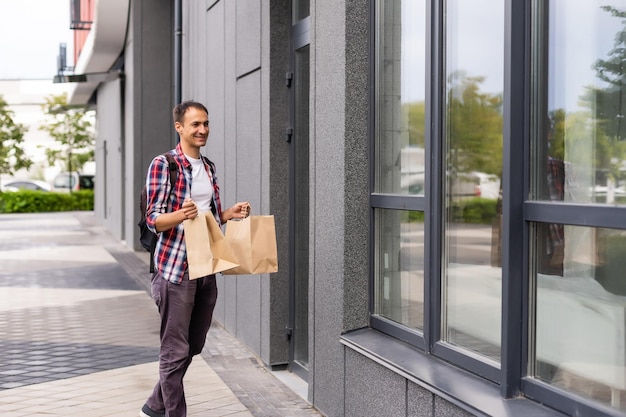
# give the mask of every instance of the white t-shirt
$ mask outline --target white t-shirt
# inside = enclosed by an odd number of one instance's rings
[[[192,166],[192,173],[191,196],[192,199],[198,207],[199,212],[206,212],[210,211],[211,204],[213,197],[214,189],[209,174],[205,168],[202,159],[195,159],[187,155],[185,155]]]

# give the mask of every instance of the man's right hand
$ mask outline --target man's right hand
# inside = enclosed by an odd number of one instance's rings
[[[198,209],[195,203],[190,199],[186,199],[183,204],[181,208],[185,216],[184,216],[183,220],[192,219],[198,216]]]

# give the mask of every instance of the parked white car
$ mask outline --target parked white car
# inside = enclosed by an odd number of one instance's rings
[[[473,171],[474,172],[457,174],[456,178],[451,185],[451,194],[456,197],[480,197],[490,199],[498,199],[500,187],[500,178],[496,175]]]
[[[51,191],[51,187],[48,183],[44,181],[27,179],[28,180],[11,180],[7,182],[2,184],[1,191],[6,192],[13,192],[22,190],[45,191],[43,192]]]

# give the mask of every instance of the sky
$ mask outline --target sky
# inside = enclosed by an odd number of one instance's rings
[[[0,80],[52,79],[57,71],[57,59],[60,43],[67,43],[67,65],[73,66],[73,33],[70,29],[70,0],[0,0]]]
[[[503,71],[502,53],[492,53],[503,49],[504,2],[497,0],[449,0],[448,18],[450,27],[449,40],[451,50],[448,55],[448,64],[451,69],[461,69],[466,71],[468,76],[484,76],[485,80],[481,85],[481,92],[502,93]],[[423,81],[426,76],[424,62],[426,51],[426,10],[425,1],[402,1],[402,16],[421,16],[420,20],[408,20],[402,27],[403,44],[401,48],[404,61],[406,78],[402,80],[403,89],[402,98],[408,101],[423,101],[425,97],[425,85]],[[480,26],[475,24],[481,22]]]

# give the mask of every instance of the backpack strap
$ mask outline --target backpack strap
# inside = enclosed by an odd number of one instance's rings
[[[177,179],[178,170],[178,166],[175,160],[174,161],[174,157],[170,152],[166,152],[164,155],[166,158],[168,162],[169,166],[169,175],[170,189],[170,193],[169,195],[170,197]]]
[[[170,190],[168,196],[168,203],[170,199],[177,180],[178,170],[178,166],[173,155],[169,152],[167,152],[162,155],[168,160],[169,176]],[[150,273],[154,272],[155,265],[154,264],[154,253],[156,245],[156,238],[150,252]]]
[[[206,156],[202,155],[201,154],[201,158],[202,158],[204,163],[209,166],[211,177],[213,177],[213,179],[216,174],[215,171],[215,167],[212,161],[209,160]],[[216,199],[215,195],[211,200],[210,209],[214,216],[217,217],[219,213],[218,214],[217,208],[214,203]],[[211,181],[211,188],[213,191],[213,181]]]

